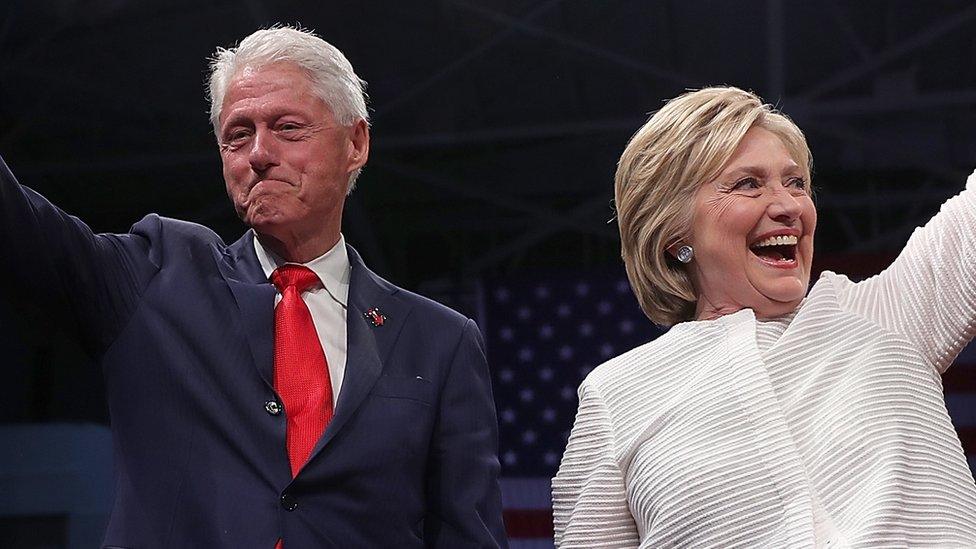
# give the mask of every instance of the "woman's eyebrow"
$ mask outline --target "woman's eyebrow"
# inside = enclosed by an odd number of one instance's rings
[[[740,166],[722,173],[719,177],[722,178],[733,178],[742,175],[765,176],[767,172],[763,167],[757,166]]]
[[[732,178],[743,175],[749,175],[762,177],[766,177],[769,173],[765,166],[740,166],[722,173],[718,179],[725,179]],[[781,168],[780,174],[802,174],[803,170],[797,163],[793,162]]]

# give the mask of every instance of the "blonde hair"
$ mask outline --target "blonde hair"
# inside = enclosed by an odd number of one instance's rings
[[[651,117],[630,139],[619,161],[615,179],[615,201],[621,241],[621,253],[632,288],[644,313],[656,324],[667,326],[693,318],[697,299],[691,280],[684,266],[667,253],[667,248],[690,236],[695,195],[701,185],[716,178],[731,158],[746,132],[753,127],[760,127],[778,135],[809,181],[812,156],[802,131],[787,117],[752,93],[733,87],[711,87],[685,93],[671,100]]]

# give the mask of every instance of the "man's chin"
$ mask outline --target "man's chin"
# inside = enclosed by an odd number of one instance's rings
[[[258,232],[265,233],[273,233],[277,227],[281,226],[283,219],[279,212],[267,209],[259,209],[261,210],[247,212],[242,218],[243,222],[249,227]]]

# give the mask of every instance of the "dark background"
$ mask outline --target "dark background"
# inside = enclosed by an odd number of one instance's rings
[[[817,264],[861,277],[883,268],[911,232],[962,186],[976,159],[976,3],[958,0],[868,0],[662,1],[606,0],[363,2],[260,1],[7,0],[0,7],[0,153],[25,185],[31,186],[99,231],[123,231],[148,212],[204,223],[232,242],[244,231],[225,195],[205,97],[207,59],[217,46],[230,46],[253,30],[278,22],[308,26],[344,51],[368,86],[372,124],[372,157],[347,205],[344,233],[373,269],[395,283],[452,304],[483,323],[484,289],[513,281],[545,279],[548,273],[620,272],[619,243],[612,217],[612,176],[627,138],[666,100],[690,88],[726,83],[753,90],[791,115],[806,132],[814,155],[814,178],[820,222],[817,237]],[[0,403],[0,423],[108,420],[98,370],[57,317],[41,314],[30,297],[8,286],[0,295],[0,359],[4,391]]]
[[[123,231],[148,212],[201,222],[233,241],[243,231],[226,198],[204,96],[207,59],[218,45],[229,46],[255,29],[275,22],[298,23],[315,30],[343,50],[369,85],[373,137],[371,159],[347,207],[344,233],[376,271],[398,284],[448,300],[473,315],[476,288],[483,278],[552,270],[589,269],[618,265],[618,241],[611,206],[614,165],[627,139],[661,103],[688,88],[727,83],[753,90],[791,115],[807,133],[814,154],[819,213],[818,256],[827,262],[837,253],[886,256],[958,189],[976,162],[976,5],[967,1],[713,1],[553,0],[526,2],[448,0],[417,2],[126,1],[12,0],[0,7],[0,152],[21,180],[100,231]],[[25,320],[30,305],[5,305],[0,315],[5,335],[0,340],[9,398],[0,399],[0,421],[106,418],[97,392],[75,366],[85,358],[62,337]]]

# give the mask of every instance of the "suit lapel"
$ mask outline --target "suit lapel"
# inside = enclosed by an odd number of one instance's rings
[[[384,364],[410,312],[410,307],[395,294],[400,291],[367,269],[358,254],[351,246],[347,246],[351,269],[349,294],[347,306],[347,355],[344,377],[333,419],[315,447],[309,459],[310,462],[341,430],[363,402],[382,373]],[[364,313],[375,307],[387,317],[382,326],[375,326],[365,318]]]
[[[351,268],[349,293],[347,305],[347,354],[344,377],[333,419],[313,450],[308,462],[314,459],[345,425],[364,401],[383,370],[383,366],[412,308],[396,295],[399,290],[370,271],[364,264],[359,255],[351,246],[347,246]],[[267,279],[254,252],[253,231],[248,231],[243,237],[226,249],[214,249],[220,272],[235,300],[240,313],[240,318],[256,369],[269,388],[273,388],[273,345],[275,289]],[[371,308],[376,308],[387,317],[382,326],[375,326],[363,316]]]
[[[261,377],[269,387],[273,387],[273,354],[274,306],[275,290],[266,277],[254,252],[253,231],[248,231],[242,238],[224,250],[216,250],[219,269],[235,300],[240,313],[240,319],[247,342],[250,349],[254,365]]]

